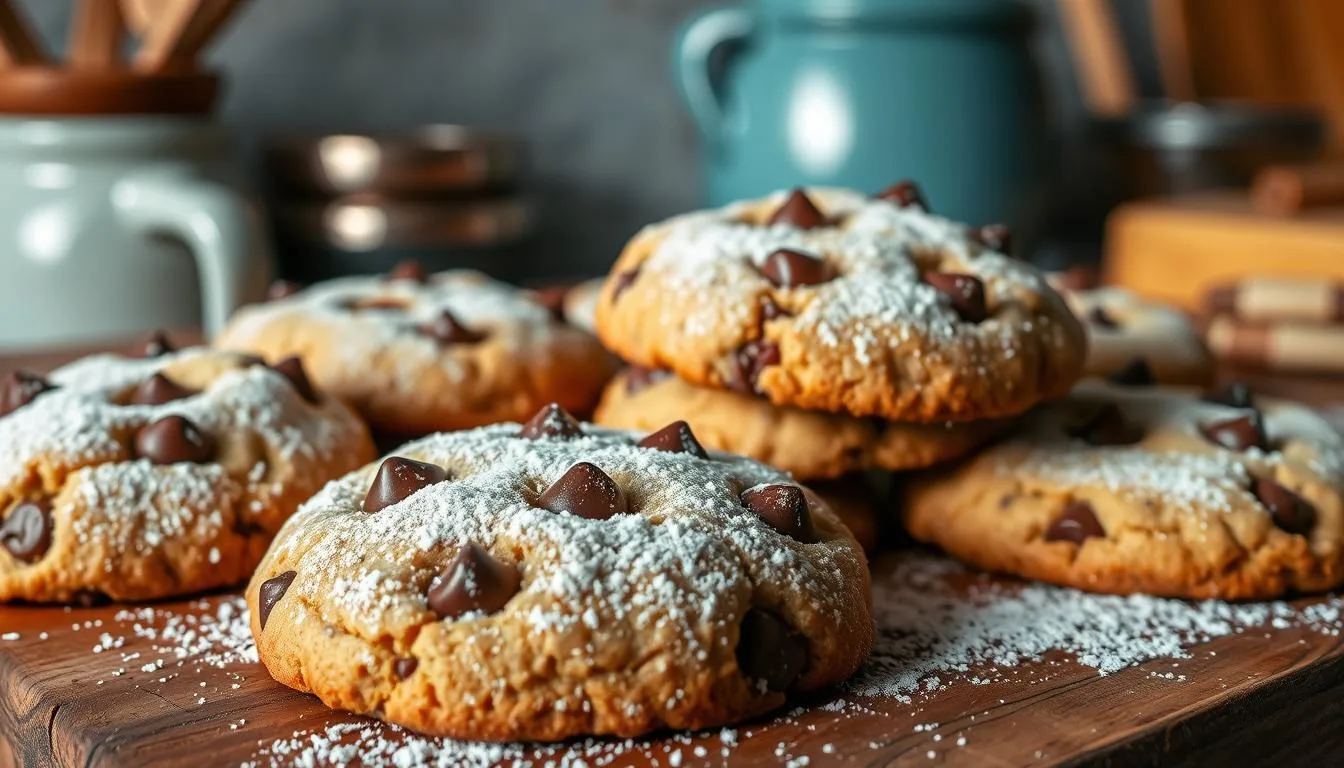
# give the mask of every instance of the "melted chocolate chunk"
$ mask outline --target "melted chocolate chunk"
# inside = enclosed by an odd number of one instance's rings
[[[51,507],[50,502],[43,500],[37,501],[23,501],[14,506],[0,526],[0,544],[12,557],[26,563],[34,563],[43,557],[50,548],[52,533]]]
[[[387,280],[408,280],[420,283],[427,283],[428,276],[425,269],[421,263],[414,259],[406,259],[395,265],[387,276]]]
[[[688,453],[701,458],[708,458],[708,455],[696,438],[687,422],[683,420],[679,420],[672,423],[659,430],[648,435],[638,443],[638,446],[673,453]]]
[[[1053,521],[1047,529],[1044,537],[1046,542],[1065,541],[1081,545],[1087,538],[1104,538],[1106,534],[1092,507],[1088,502],[1076,500],[1068,503],[1061,514]]]
[[[778,209],[768,219],[768,225],[787,224],[804,230],[827,226],[828,220],[801,188],[794,188]]]
[[[792,249],[778,249],[767,256],[760,269],[761,273],[774,285],[781,288],[788,288],[821,284],[833,279],[835,274],[830,264],[824,259]]]
[[[0,384],[0,416],[7,415],[26,405],[40,395],[56,388],[45,379],[37,375],[20,371],[9,373]]]
[[[931,210],[919,186],[912,180],[901,180],[887,188],[876,196],[879,199],[891,202],[902,208],[916,205],[927,212]]]
[[[156,358],[173,352],[177,349],[171,342],[167,335],[162,331],[156,331],[142,344],[140,351],[140,356],[144,358]]]
[[[1086,318],[1091,325],[1108,330],[1113,330],[1118,329],[1120,325],[1113,316],[1102,307],[1096,306],[1089,311]]]
[[[730,388],[743,393],[755,393],[759,378],[764,369],[770,366],[779,364],[781,358],[778,346],[773,342],[763,339],[749,342],[743,345],[734,356],[732,374],[727,384]]]
[[[108,595],[100,591],[89,589],[80,589],[73,596],[71,601],[73,605],[82,608],[94,608],[109,605],[112,601]]]
[[[1112,383],[1123,386],[1151,386],[1156,384],[1156,378],[1146,360],[1142,358],[1135,358],[1119,370],[1111,374],[1107,379]]]
[[[363,512],[371,514],[380,511],[386,507],[398,503],[424,488],[448,480],[449,476],[445,469],[436,465],[398,456],[390,456],[382,462],[363,503]]]
[[[471,329],[461,324],[449,310],[442,310],[434,321],[421,327],[421,332],[433,338],[442,345],[473,343],[482,341],[487,335]]]
[[[633,395],[671,377],[671,372],[661,369],[651,369],[638,366],[629,366],[624,373],[625,390],[628,395]]]
[[[410,677],[418,668],[418,659],[414,657],[405,657],[396,660],[393,665],[393,670],[398,679],[404,680]]]
[[[426,594],[428,606],[439,618],[456,618],[466,613],[477,611],[492,613],[502,609],[519,590],[521,583],[521,574],[515,566],[500,561],[473,543],[459,549],[453,560],[431,583]]]
[[[557,285],[535,290],[533,296],[535,302],[547,309],[553,321],[562,322],[566,321],[564,305],[565,300],[573,286],[567,285]]]
[[[215,452],[215,441],[187,419],[179,415],[169,415],[141,428],[134,438],[134,452],[137,457],[149,459],[153,464],[164,465],[178,463],[203,463],[212,460]]]
[[[263,582],[259,588],[258,601],[258,613],[260,628],[264,630],[273,609],[278,602],[283,598],[297,576],[296,571],[290,570]]]
[[[127,404],[134,405],[160,405],[193,396],[199,392],[179,385],[161,373],[156,373],[142,382],[133,392]]]
[[[995,223],[984,225],[971,231],[970,238],[975,243],[1002,254],[1012,256],[1013,242],[1012,231],[1006,224]]]
[[[799,486],[786,484],[772,484],[749,489],[740,496],[743,505],[776,530],[803,543],[814,543],[817,539],[815,527],[805,495]]]
[[[965,274],[930,271],[923,274],[924,281],[948,298],[952,307],[965,322],[980,323],[989,316],[983,282],[977,277]]]
[[[1236,408],[1254,408],[1254,396],[1253,391],[1249,384],[1241,381],[1234,381],[1226,384],[1205,394],[1203,398],[1206,402],[1224,405]]]
[[[538,498],[536,506],[558,513],[564,512],[593,520],[604,520],[619,514],[627,514],[628,506],[624,493],[613,479],[595,465],[587,462],[580,462],[573,465]]]
[[[295,355],[285,358],[271,367],[271,368],[285,377],[297,393],[306,401],[313,404],[318,403],[320,399],[310,380],[307,375],[301,359]]]
[[[1079,438],[1092,445],[1101,446],[1112,446],[1131,445],[1139,442],[1144,437],[1144,430],[1138,425],[1130,422],[1117,405],[1109,403],[1102,407],[1087,421],[1070,431],[1071,436]]]
[[[1269,443],[1261,415],[1258,411],[1252,410],[1244,415],[1235,418],[1214,422],[1201,426],[1200,431],[1206,439],[1229,450],[1242,451],[1253,447],[1269,451]]]
[[[576,419],[555,402],[544,407],[523,426],[519,433],[519,437],[529,439],[540,439],[547,438],[566,439],[582,436],[583,432],[579,423]]]
[[[735,654],[740,671],[748,680],[770,692],[782,692],[792,687],[805,671],[809,655],[806,638],[773,612],[758,608],[751,608],[743,616],[738,643]]]
[[[1314,528],[1317,516],[1315,507],[1305,500],[1285,487],[1267,479],[1257,478],[1252,485],[1252,493],[1271,514],[1276,525],[1287,532],[1300,535],[1307,535]]]
[[[612,286],[612,304],[618,301],[622,294],[628,290],[634,283],[638,277],[640,272],[639,266],[634,268],[617,274],[611,278]]]
[[[267,301],[277,301],[287,298],[296,294],[304,288],[303,284],[291,281],[281,279],[271,283],[268,289],[267,296]]]

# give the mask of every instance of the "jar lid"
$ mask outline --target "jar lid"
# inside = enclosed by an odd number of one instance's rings
[[[203,115],[211,110],[220,89],[220,77],[212,73],[195,71],[189,72],[142,74],[124,70],[98,71],[50,67],[20,67],[0,71],[0,114],[56,116],[164,115]]]

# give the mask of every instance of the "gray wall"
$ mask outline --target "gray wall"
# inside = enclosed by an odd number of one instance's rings
[[[671,37],[680,20],[699,3],[694,0],[253,0],[223,35],[209,58],[231,77],[221,117],[239,131],[241,156],[255,174],[257,138],[281,133],[392,129],[425,122],[453,122],[484,126],[518,134],[530,142],[533,188],[542,216],[533,272],[555,275],[592,273],[605,269],[628,236],[644,223],[696,205],[696,139],[668,77]],[[69,0],[23,0],[33,19],[58,49],[73,5]],[[1044,24],[1042,58],[1059,78],[1062,50]],[[1076,111],[1071,98],[1055,99],[1060,117]],[[1065,97],[1071,90],[1065,81],[1052,90]]]

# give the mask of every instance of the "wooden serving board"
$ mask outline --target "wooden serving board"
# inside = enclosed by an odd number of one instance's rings
[[[1011,666],[986,662],[958,672],[934,674],[936,685],[904,696],[863,696],[841,691],[813,698],[798,710],[721,733],[672,734],[637,742],[601,741],[542,748],[509,747],[497,757],[536,763],[605,757],[614,765],[947,765],[992,766],[1084,764],[1129,765],[1344,764],[1344,657],[1337,598],[1314,598],[1293,603],[1294,614],[1330,603],[1332,620],[1317,626],[1257,626],[1190,647],[1190,659],[1155,658],[1104,676],[1057,651]],[[333,724],[366,723],[382,742],[436,748],[432,743],[358,717],[325,709],[316,699],[281,687],[254,661],[210,659],[228,645],[194,640],[180,631],[184,621],[207,621],[235,596],[219,595],[202,600],[164,604],[118,619],[119,608],[76,609],[0,607],[0,766],[130,766],[286,764],[295,753],[268,755],[277,740],[320,738]],[[1007,601],[1018,587],[1001,580],[946,568],[929,572],[958,591],[991,589]],[[178,627],[170,646],[187,637],[193,652],[176,659],[159,638],[166,620]],[[895,552],[878,561],[874,573],[879,585],[906,559],[930,556]],[[878,604],[879,627],[889,645],[903,631]],[[935,647],[910,652],[909,663],[917,668],[943,652]],[[935,645],[957,645],[955,625]],[[898,599],[902,592],[878,588],[879,599]],[[366,757],[367,737],[351,754]],[[462,756],[461,743],[440,746]],[[1053,617],[1022,615],[1023,623]]]

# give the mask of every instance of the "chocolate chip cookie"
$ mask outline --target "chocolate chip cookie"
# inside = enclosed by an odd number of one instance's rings
[[[666,372],[633,368],[624,370],[608,385],[594,418],[597,423],[618,428],[649,430],[678,419],[686,420],[706,446],[750,457],[784,470],[803,481],[841,477],[848,473],[871,469],[902,470],[921,468],[961,457],[990,440],[1008,425],[1003,421],[928,424],[890,421],[777,406],[757,396],[691,385]]]
[[[555,401],[574,411],[589,412],[614,368],[609,356],[590,334],[557,320],[535,294],[490,279],[481,273],[458,270],[429,275],[409,261],[385,277],[369,276],[334,279],[239,311],[217,341],[215,346],[261,354],[270,359],[299,355],[316,384],[353,405],[377,432],[414,435],[525,418],[545,403]]]
[[[875,197],[840,188],[799,190],[677,217],[644,229],[630,242],[611,272],[597,306],[598,335],[619,357],[645,368],[667,368],[691,384],[763,395],[775,404],[900,421],[942,422],[1001,418],[1016,415],[1042,400],[1064,394],[1079,376],[1086,343],[1082,327],[1038,271],[987,246],[1001,241],[929,213],[915,187],[905,182]]]
[[[911,534],[979,567],[1094,591],[1198,598],[1257,599],[1335,588],[1344,581],[1344,439],[1327,423],[1304,407],[1255,397],[1246,387],[1231,387],[1205,397],[1159,388],[1086,382],[1067,399],[1030,414],[1022,434],[957,467],[913,480],[906,489],[905,518]]]
[[[278,682],[313,693],[330,706],[372,715],[426,733],[490,740],[557,740],[585,734],[632,736],[663,728],[703,728],[737,721],[780,707],[790,696],[837,682],[855,671],[874,640],[866,562],[859,546],[822,501],[782,473],[746,459],[705,450],[685,423],[644,435],[583,425],[553,405],[525,424],[503,424],[427,437],[324,488],[288,522],[246,591],[260,658]]]
[[[1076,291],[1061,287],[1061,293],[1085,326],[1090,340],[1083,375],[1102,378],[1132,375],[1141,361],[1156,382],[1172,385],[1205,386],[1211,382],[1214,372],[1213,359],[1188,318],[1176,308],[1144,299],[1121,288],[1101,288]]]
[[[175,352],[153,343],[146,358],[95,355],[43,376],[11,373],[0,385],[0,601],[73,602],[156,599],[245,582],[286,517],[326,482],[366,462],[375,454],[365,426],[344,405],[313,390],[297,360],[285,360],[270,368],[249,356],[197,348]]]

